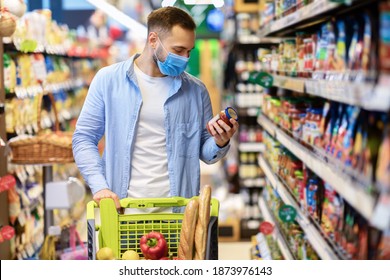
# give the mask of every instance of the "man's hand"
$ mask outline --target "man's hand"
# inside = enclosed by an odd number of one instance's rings
[[[115,193],[108,189],[104,189],[95,193],[94,197],[93,195],[93,199],[96,203],[100,204],[100,200],[104,198],[110,198],[114,200],[115,206],[118,211],[122,210],[121,209],[119,198]]]
[[[209,128],[211,132],[212,137],[213,136],[216,143],[219,147],[224,147],[229,141],[238,129],[239,125],[237,121],[231,118],[230,121],[233,125],[233,127],[231,127],[221,120],[219,120],[210,125]]]

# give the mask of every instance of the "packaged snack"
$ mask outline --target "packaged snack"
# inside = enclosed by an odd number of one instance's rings
[[[349,122],[346,134],[343,140],[343,149],[341,158],[343,163],[347,166],[351,166],[352,164],[352,160],[354,141],[354,134],[356,133],[356,129],[358,118],[360,112],[360,108],[358,107],[349,106],[348,108],[347,106],[347,113],[349,120]]]
[[[336,233],[338,225],[343,217],[343,200],[336,192],[328,183],[324,182],[324,188],[325,194],[324,201],[322,207],[321,225],[324,231],[331,239],[336,240]]]
[[[375,257],[379,260],[390,260],[390,230],[385,230],[387,231],[384,231],[380,240],[380,242],[378,246],[378,250],[377,257]]]
[[[381,191],[388,192],[390,189],[390,148],[389,150],[390,144],[390,123],[387,124],[384,130],[384,136],[379,148],[377,165],[376,166],[375,180],[380,192]]]
[[[379,53],[380,69],[383,71],[390,71],[390,3],[385,1],[380,3],[380,18],[379,16],[380,24],[380,32],[379,49]]]
[[[6,53],[3,54],[4,75],[4,84],[5,92],[8,93],[13,93],[15,92],[16,80],[16,66],[14,61],[10,55]]]
[[[363,29],[361,28],[361,24],[359,24],[359,21],[355,21],[352,23],[353,29],[353,33],[351,43],[349,48],[348,57],[348,69],[352,71],[351,74],[350,79],[354,80],[356,76],[356,71],[361,70],[362,53],[363,45]]]
[[[319,220],[317,204],[318,196],[317,198],[317,193],[319,190],[319,181],[318,179],[313,177],[308,180],[308,183],[306,187],[306,204],[307,210],[312,217],[317,220]]]
[[[328,40],[327,42],[328,34],[328,29],[326,24],[322,26],[321,30],[322,31],[317,34],[318,39],[318,43],[316,51],[316,59],[315,63],[316,79],[320,79],[324,78],[324,72],[325,66],[324,66],[327,56],[327,52]]]
[[[364,29],[363,32],[364,32],[363,39],[363,47],[361,64],[361,68],[364,72],[365,76],[369,75],[373,75],[372,74],[368,72],[376,69],[376,64],[374,58],[375,56],[372,55],[373,51],[374,53],[375,47],[373,43],[373,36],[374,38],[372,22],[370,15],[368,13],[364,13],[363,16]]]
[[[296,58],[297,76],[300,77],[304,77],[305,63],[305,44],[304,39],[308,37],[309,36],[304,34],[304,33],[298,32],[296,38]]]
[[[320,139],[322,136],[320,127],[322,115],[322,108],[316,108],[312,109],[312,117],[310,123],[311,128],[310,129],[310,135],[308,141],[309,144],[314,145],[315,142],[319,140],[316,139]]]
[[[304,41],[304,73],[303,77],[308,78],[312,77],[312,73],[315,67],[316,61],[316,54],[317,40],[317,36],[318,35],[314,34],[309,37],[310,38],[305,38]]]
[[[322,110],[322,114],[321,119],[319,125],[319,137],[315,138],[314,141],[314,145],[318,147],[325,147],[324,144],[325,141],[324,141],[327,123],[329,123],[330,116],[329,111],[330,111],[331,103],[329,102],[325,102],[323,107]]]
[[[345,23],[342,19],[337,22],[337,28],[338,34],[337,38],[336,51],[333,62],[332,69],[340,73],[342,73],[346,70],[347,66],[347,57],[346,36]]]
[[[337,70],[335,66],[336,46],[336,39],[335,28],[332,22],[329,22],[325,24],[326,32],[326,39],[325,37],[326,43],[326,54],[324,60],[324,70],[328,72],[331,71]]]

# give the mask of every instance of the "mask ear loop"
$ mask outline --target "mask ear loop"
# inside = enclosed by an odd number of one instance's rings
[[[157,38],[160,44],[164,50],[167,54],[168,56],[169,54],[169,53],[164,46],[161,41],[158,35],[157,34]],[[156,53],[156,49],[154,50],[154,54],[156,58],[156,59],[162,63],[166,62],[164,60],[164,62],[159,60],[157,55]]]

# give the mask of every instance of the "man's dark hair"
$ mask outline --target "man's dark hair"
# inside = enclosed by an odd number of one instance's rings
[[[158,33],[160,37],[171,32],[172,28],[177,25],[184,29],[193,31],[197,27],[192,17],[186,12],[180,8],[174,7],[168,6],[170,7],[165,7],[157,9],[150,13],[147,19],[148,34],[153,31]]]

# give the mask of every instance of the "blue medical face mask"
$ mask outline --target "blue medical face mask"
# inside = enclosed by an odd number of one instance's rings
[[[167,51],[163,45],[160,39],[158,38],[162,47],[168,54],[164,62],[161,62],[158,58],[155,52],[155,55],[157,59],[157,64],[161,73],[165,75],[172,76],[177,76],[181,74],[186,68],[189,60],[189,58],[181,56],[178,55]]]

